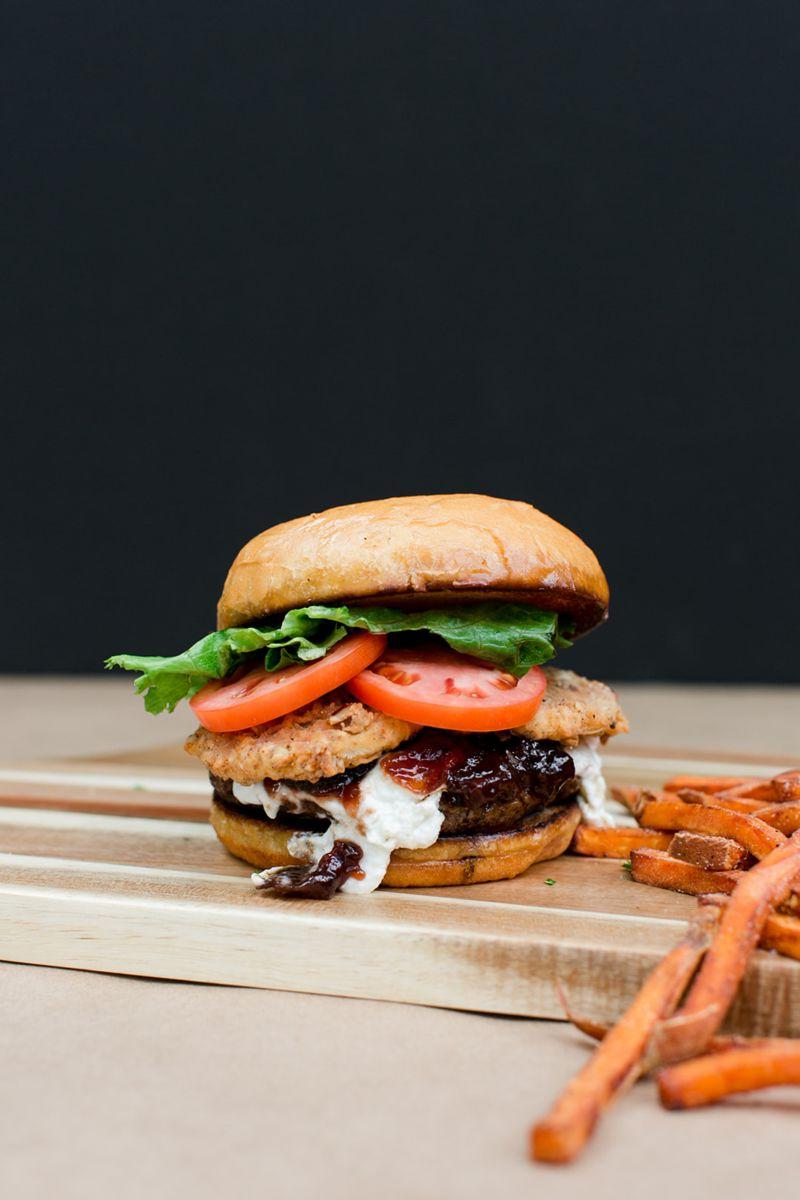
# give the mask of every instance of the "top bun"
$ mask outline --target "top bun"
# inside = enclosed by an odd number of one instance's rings
[[[535,604],[538,608],[562,612],[574,619],[577,634],[587,631],[605,618],[609,597],[607,581],[594,554],[576,535],[527,503],[471,494],[398,497],[343,506],[280,524],[256,536],[244,546],[231,565],[218,606],[218,628],[241,626],[290,609],[317,603],[378,603],[394,607],[420,608],[497,599]]]

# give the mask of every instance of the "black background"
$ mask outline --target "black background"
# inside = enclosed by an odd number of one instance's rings
[[[342,501],[422,491],[477,490],[530,500],[574,528],[597,550],[613,585],[612,621],[572,653],[571,664],[615,679],[799,680],[800,676],[798,525],[798,267],[800,263],[800,10],[796,3],[592,2],[313,3],[15,2],[5,7],[3,51],[7,84],[3,297],[10,438],[4,439],[3,670],[93,671],[111,651],[174,652],[208,629],[227,564],[245,538],[275,521]]]

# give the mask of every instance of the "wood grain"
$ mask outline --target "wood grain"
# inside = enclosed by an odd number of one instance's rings
[[[205,814],[208,788],[201,772],[176,768],[164,763],[106,761],[17,765],[0,770],[0,956],[7,960],[140,975],[373,998],[522,1016],[563,1017],[556,984],[564,984],[574,1008],[607,1022],[620,1013],[646,974],[676,938],[695,901],[634,883],[616,862],[567,857],[537,866],[516,880],[460,888],[379,892],[368,898],[340,896],[330,903],[280,900],[252,887],[247,865],[226,854],[205,822],[189,818]],[[758,951],[730,1023],[741,1033],[800,1036],[800,964]],[[665,776],[660,762],[638,760],[612,772],[616,782],[660,783]],[[695,759],[671,760],[669,770],[700,770]]]

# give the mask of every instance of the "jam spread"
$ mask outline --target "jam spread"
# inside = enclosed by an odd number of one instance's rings
[[[316,865],[287,867],[279,869],[264,877],[262,886],[283,896],[313,899],[331,899],[349,877],[359,875],[359,866],[362,855],[361,847],[350,841],[337,840],[330,851],[323,855]]]
[[[466,742],[433,735],[420,738],[407,746],[383,756],[381,764],[383,771],[398,784],[413,792],[425,795],[445,786],[451,771],[463,765],[467,755]]]
[[[514,735],[483,735],[476,737],[468,735],[424,733],[409,745],[383,756],[381,768],[398,783],[411,790],[426,793],[443,787],[447,796],[482,804],[494,803],[519,794],[539,795],[544,802],[553,802],[574,778],[574,766],[570,757],[558,743],[532,740]]]

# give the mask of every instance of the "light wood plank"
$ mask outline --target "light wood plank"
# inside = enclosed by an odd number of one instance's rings
[[[516,880],[461,888],[379,892],[368,898],[339,896],[331,904],[281,900],[251,887],[248,866],[226,853],[205,821],[207,786],[203,776],[155,762],[84,764],[19,764],[0,773],[0,789],[12,789],[12,802],[0,810],[0,956],[9,960],[142,975],[373,998],[526,1016],[562,1017],[556,982],[564,983],[574,1006],[600,1020],[613,1020],[679,932],[695,901],[633,883],[615,862],[566,857],[536,866]],[[800,1036],[800,964],[758,952],[731,1020],[739,1032]],[[625,764],[615,778],[657,783],[664,777],[664,760]],[[711,765],[688,758],[669,762],[669,770],[747,772],[730,758]],[[187,819],[192,804],[201,820]]]
[[[245,880],[154,869],[144,872],[107,863],[100,871],[90,864],[4,855],[0,863],[0,954],[4,959],[114,972],[382,999],[525,1016],[562,1016],[555,982],[563,982],[574,1005],[601,1019],[613,1019],[678,933],[681,922],[443,898],[431,906],[423,896],[386,892],[371,897],[367,906],[357,897],[340,897],[335,905],[282,901],[252,890]],[[749,975],[735,1025],[755,1034],[800,1033],[800,969],[760,952]]]

